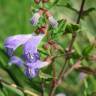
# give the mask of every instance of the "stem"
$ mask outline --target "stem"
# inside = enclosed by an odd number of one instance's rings
[[[56,89],[62,81],[62,79],[66,70],[66,68],[68,64],[67,63],[70,58],[69,55],[70,51],[71,52],[74,42],[76,38],[76,32],[73,32],[72,35],[72,40],[71,40],[69,45],[68,50],[66,53],[66,56],[64,65],[61,70],[58,77],[57,84],[56,82],[55,86],[53,86],[50,93],[49,92],[49,96],[54,96]],[[80,20],[82,15],[85,2],[85,0],[82,0],[82,1],[79,13],[78,18],[76,23],[79,24],[80,22]]]
[[[83,13],[84,6],[85,2],[85,0],[82,0],[81,7],[80,8],[79,15],[77,20],[77,24],[81,23],[80,22],[81,17]]]
[[[52,84],[51,85],[52,87],[56,85],[56,68],[54,63],[52,63],[53,76]]]
[[[42,79],[41,85],[42,91],[41,96],[45,96],[44,95],[45,91],[44,93],[45,89],[44,80]]]
[[[55,82],[56,76],[56,68],[54,62],[52,65],[53,73],[53,78]]]

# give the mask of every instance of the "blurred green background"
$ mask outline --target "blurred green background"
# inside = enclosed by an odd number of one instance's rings
[[[9,59],[4,50],[3,44],[6,37],[17,34],[22,34],[27,33],[25,34],[32,33],[34,29],[34,27],[30,24],[29,19],[31,18],[32,14],[32,8],[34,7],[33,0],[0,0],[0,78],[12,84],[13,83],[21,87],[29,90],[32,92],[40,93],[41,92],[40,85],[38,78],[36,79],[29,80],[23,75],[22,70],[16,67],[17,66],[8,67],[8,61]],[[86,2],[84,8],[85,14],[81,19],[80,24],[81,30],[78,34],[78,37],[74,45],[75,50],[79,53],[82,53],[82,51],[87,45],[91,45],[94,42],[96,42],[95,40],[96,36],[96,9],[95,11],[96,5],[96,0],[86,0]],[[66,96],[91,96],[90,94],[93,92],[96,92],[96,77],[92,75],[88,77],[88,78],[82,86],[78,89],[79,84],[78,79],[78,75],[76,72],[72,72],[72,75],[69,76],[67,80],[65,80],[64,84],[61,85],[61,87],[57,89],[57,92],[64,92],[69,95]],[[58,0],[59,2],[53,6],[50,10],[53,14],[57,20],[62,19],[62,18],[67,19],[68,22],[75,23],[77,19],[78,15],[78,12],[80,8],[81,2],[83,0]],[[14,88],[11,88],[5,84],[0,84],[0,96],[27,96],[29,95],[24,95],[23,92]],[[85,59],[82,63],[92,68],[96,68],[96,62],[87,62]],[[96,54],[96,52],[95,47],[90,54]],[[62,40],[59,41],[60,44],[64,46],[64,38],[62,42]],[[67,3],[71,5],[71,7],[67,6],[66,7]],[[59,69],[61,65],[58,65],[58,67]],[[91,95],[94,96],[96,96],[96,95]],[[56,0],[51,0],[54,1]],[[88,95],[83,95],[86,94]]]

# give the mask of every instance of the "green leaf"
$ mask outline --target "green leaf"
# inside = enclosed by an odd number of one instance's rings
[[[76,51],[76,53],[80,55],[81,57],[82,53],[81,48],[80,47],[78,43],[79,42],[74,42],[74,47]]]
[[[40,78],[45,80],[48,81],[52,79],[52,76],[48,74],[46,74],[40,71],[39,74],[39,76]]]
[[[77,24],[68,24],[65,30],[66,33],[70,33],[75,32],[79,30],[79,25]]]
[[[5,96],[1,89],[0,90],[0,96]]]
[[[5,87],[10,95],[11,94],[14,93],[12,94],[18,94],[15,96],[24,96],[24,93],[20,90],[8,85],[4,83],[2,83],[3,87]],[[11,93],[10,94],[10,92],[11,92]],[[13,95],[11,95],[11,96],[12,96]]]
[[[9,67],[7,71],[10,75],[11,77],[15,82],[17,86],[18,84],[18,86],[26,88],[26,87],[30,89],[31,90],[36,90],[38,92],[42,91],[40,89],[39,83],[34,83],[35,81],[33,79],[31,80],[27,78],[24,74],[23,70],[22,70],[18,67],[14,65],[10,67],[10,69]],[[23,79],[20,79],[21,78]]]
[[[79,29],[79,25],[77,24],[71,24],[73,32],[80,30]]]
[[[8,56],[4,50],[2,49],[0,49],[0,64],[1,62],[0,66],[3,68],[5,68],[9,65],[7,63],[8,61]]]
[[[91,52],[94,47],[94,45],[87,45],[83,50],[82,52],[83,56],[88,56]]]
[[[53,37],[56,38],[59,36],[61,36],[65,31],[67,24],[66,20],[61,20],[57,23],[59,23],[57,28],[54,30],[53,31]]]

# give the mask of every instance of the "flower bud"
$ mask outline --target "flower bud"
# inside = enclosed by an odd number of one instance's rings
[[[37,24],[39,21],[40,16],[43,14],[43,10],[41,9],[36,13],[35,13],[31,19],[31,23],[34,25],[38,25]]]
[[[39,33],[47,35],[48,26],[47,25],[43,25],[45,26],[42,26],[36,30],[37,34],[39,34]]]
[[[42,0],[43,3],[46,3],[50,0]]]
[[[34,2],[38,4],[38,2],[39,4],[41,0],[34,0]]]
[[[45,12],[45,13],[49,21],[49,22],[53,28],[56,28],[58,25],[58,23],[52,15],[47,9]]]
[[[49,22],[53,28],[56,28],[58,26],[58,22],[52,17],[54,16],[51,16],[47,19],[49,19]]]
[[[55,41],[51,40],[49,40],[48,43],[53,49],[60,50],[64,50],[61,48],[62,47],[58,45]]]
[[[31,19],[31,22],[34,26],[35,25],[38,23],[40,16],[40,14],[39,13],[35,13]]]
[[[46,50],[48,50],[50,46],[47,42],[46,44],[44,44],[43,48]]]
[[[53,40],[49,40],[48,42],[50,45],[54,45],[55,43]]]

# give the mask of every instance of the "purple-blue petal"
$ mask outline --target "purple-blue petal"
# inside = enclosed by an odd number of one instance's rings
[[[25,55],[24,53],[24,58],[27,62],[34,63],[41,58],[40,57],[40,56],[38,52],[36,53],[29,53]]]
[[[5,40],[4,46],[6,49],[9,56],[12,56],[14,50],[15,52],[16,48],[23,44],[27,41],[32,37],[32,34],[27,34],[29,35],[17,35],[9,37]]]
[[[30,62],[34,61],[36,58],[40,58],[39,57],[38,53],[37,48],[44,36],[44,34],[41,34],[37,35],[32,36],[32,38],[25,43],[24,46],[24,54],[27,60]]]
[[[20,58],[16,56],[12,56],[10,59],[10,62],[8,63],[9,65],[16,64],[18,66],[23,66],[24,64],[23,60]]]
[[[25,75],[30,79],[37,76],[39,72],[39,70],[37,69],[32,68],[28,67],[26,67],[25,71]]]
[[[49,63],[45,61],[38,60],[34,63],[32,63],[26,62],[26,66],[31,67],[29,68],[39,69],[45,67],[49,65]]]
[[[13,54],[13,48],[10,48],[6,47],[6,51],[9,56],[12,56]]]

